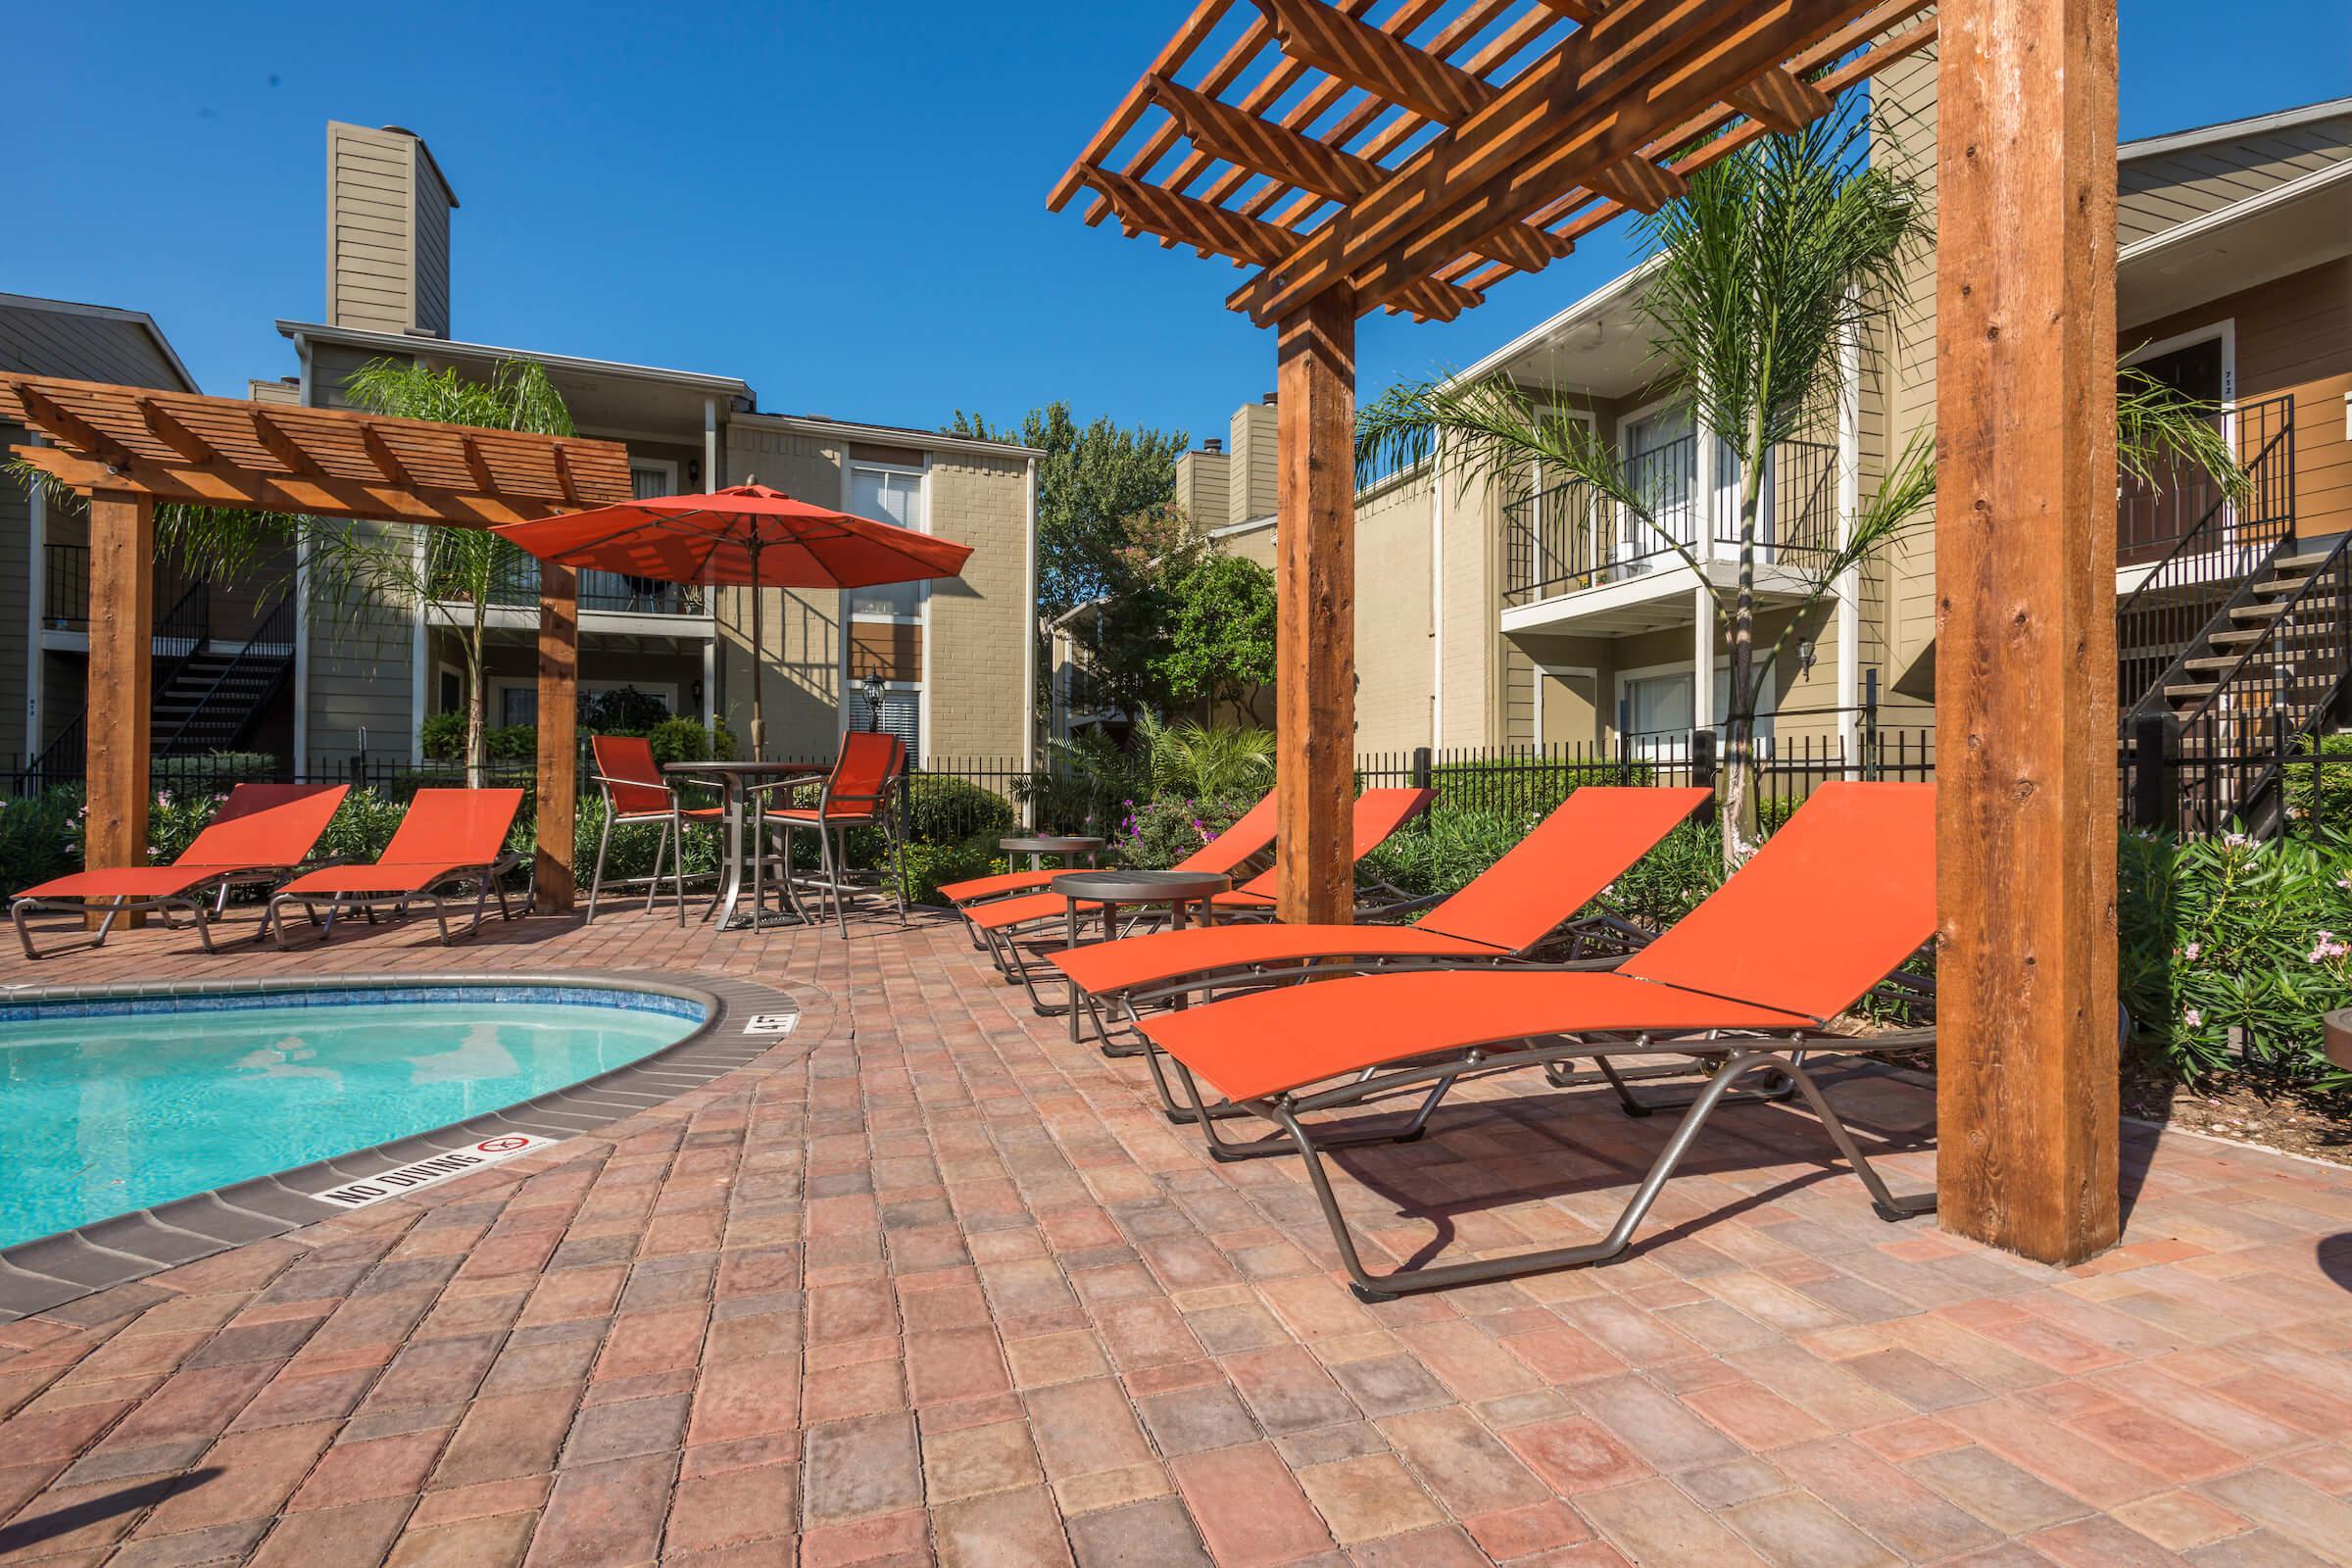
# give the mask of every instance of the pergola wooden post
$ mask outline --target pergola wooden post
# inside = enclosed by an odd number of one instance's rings
[[[576,895],[575,849],[577,728],[577,571],[544,560],[540,564],[540,624],[537,637],[537,730],[534,906],[540,912],[569,912]]]
[[[1279,912],[1290,920],[1345,921],[1353,903],[1348,812],[1353,768],[1353,319],[1374,310],[1452,320],[1503,276],[1540,270],[1629,208],[1652,212],[1711,161],[1828,113],[1836,94],[1935,41],[1931,0],[1790,0],[1752,8],[1706,0],[1497,0],[1452,11],[1436,0],[1404,0],[1372,24],[1362,4],[1308,0],[1200,0],[1049,196],[1055,211],[1093,189],[1085,218],[1254,270],[1226,303],[1279,333],[1278,711]]]
[[[47,444],[17,446],[14,453],[89,500],[91,514],[90,685],[88,713],[86,865],[119,869],[146,863],[153,631],[154,508],[157,501],[339,519],[479,528],[624,502],[632,496],[625,448],[612,443],[45,377],[0,378],[0,410],[47,437]],[[576,578],[567,568],[543,568],[537,906],[554,912],[571,908],[576,774]]]
[[[150,710],[153,659],[155,517],[153,498],[134,491],[95,489],[89,500],[89,694],[85,726],[85,864],[93,869],[146,866],[149,847]],[[105,917],[93,911],[84,921],[94,930]]]
[[[1278,334],[1277,735],[1278,913],[1288,923],[1347,923],[1353,913],[1351,825],[1355,683],[1353,451],[1355,309],[1352,294],[1343,288],[1321,295],[1282,324]]]
[[[2117,21],[2114,0],[1945,0],[1940,22],[1954,40],[1939,82],[1937,641],[1939,755],[1938,1200],[1944,1227],[2056,1264],[2076,1263],[2114,1243],[2119,1230],[2115,604],[2115,318]]]

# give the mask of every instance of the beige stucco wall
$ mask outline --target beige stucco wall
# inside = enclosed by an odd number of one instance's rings
[[[1394,480],[1358,498],[1356,514],[1357,589],[1355,621],[1356,698],[1356,747],[1359,753],[1396,753],[1430,744],[1434,681],[1431,578],[1432,484],[1424,473]]]

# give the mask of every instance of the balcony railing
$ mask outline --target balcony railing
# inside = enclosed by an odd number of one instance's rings
[[[709,612],[709,596],[703,585],[670,583],[589,568],[579,573],[578,606],[582,612],[606,612],[655,615],[701,615]],[[488,603],[501,608],[537,608],[541,580],[537,559],[518,553],[502,563],[492,580]],[[463,602],[466,593],[453,585],[437,590],[437,596],[445,601]]]
[[[1546,486],[1505,506],[1506,608],[1525,605],[1680,565],[1689,554],[1728,558],[1737,553],[1741,535],[1739,493],[1726,459],[1720,487],[1701,469],[1697,438],[1686,437],[1625,460],[1626,486],[1642,501],[1648,517],[1577,480]],[[1775,446],[1758,504],[1758,563],[1794,564],[1828,559],[1837,547],[1837,452],[1830,444],[1793,441]]]

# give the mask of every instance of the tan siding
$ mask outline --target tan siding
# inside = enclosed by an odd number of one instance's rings
[[[330,324],[398,332],[416,329],[447,337],[450,330],[450,194],[419,141],[405,133],[332,122],[327,127],[326,318]]]
[[[1357,580],[1355,629],[1357,674],[1356,744],[1358,752],[1397,752],[1429,744],[1434,677],[1431,608],[1431,483],[1425,476],[1399,480],[1358,502],[1356,520]]]
[[[1236,523],[1274,514],[1278,509],[1278,417],[1275,406],[1269,402],[1247,404],[1236,410],[1230,421],[1227,522]]]
[[[2352,258],[2344,258],[2149,322],[2134,324],[2125,336],[2125,346],[2158,341],[2226,320],[2234,321],[2237,399],[2247,404],[2290,392],[2295,400],[2295,479],[2298,533],[2309,539],[2352,530],[2352,444],[2345,441],[2345,391],[2352,386]]]
[[[1896,302],[1889,323],[1888,344],[1877,371],[1882,381],[1886,422],[1883,445],[1889,464],[1918,430],[1934,427],[1936,409],[1936,259],[1932,246],[1917,254],[1906,271],[1907,300]],[[1936,635],[1933,527],[1923,527],[1886,555],[1884,562],[1886,683],[1890,685],[1930,648]],[[1874,141],[1874,158],[1892,160],[1924,182],[1932,203],[1936,184],[1936,64],[1933,58],[1914,57],[1890,68],[1874,84],[1875,102],[1892,123],[1892,134],[1883,133]]]
[[[411,608],[380,602],[356,610],[331,609],[314,601],[308,614],[308,759],[331,759],[359,750],[363,728],[369,752],[407,756],[417,720],[411,710],[414,638],[417,630]],[[401,525],[356,524],[370,534],[412,538],[415,530]]]
[[[1230,458],[1222,452],[1192,451],[1180,455],[1176,462],[1175,504],[1190,520],[1204,528],[1222,527],[1232,520],[1229,514],[1229,479]]]
[[[2119,171],[2118,227],[2121,245],[2127,245],[2352,157],[2352,116],[2342,116],[2236,139],[2223,140],[2125,161]]]

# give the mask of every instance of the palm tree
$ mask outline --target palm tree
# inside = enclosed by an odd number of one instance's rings
[[[1869,120],[1847,107],[1793,134],[1765,136],[1689,175],[1688,191],[1637,225],[1648,274],[1639,307],[1651,335],[1664,394],[1689,408],[1739,464],[1736,569],[1728,587],[1703,569],[1695,546],[1660,522],[1667,499],[1602,445],[1587,423],[1503,377],[1399,384],[1366,407],[1358,418],[1357,463],[1363,474],[1423,462],[1441,450],[1464,473],[1499,481],[1538,463],[1585,483],[1690,564],[1727,632],[1730,671],[1725,737],[1725,859],[1736,866],[1756,845],[1754,737],[1760,667],[1767,670],[1841,577],[1928,519],[1936,491],[1932,431],[1919,429],[1830,546],[1777,564],[1797,579],[1797,606],[1768,649],[1757,649],[1756,579],[1765,481],[1774,449],[1832,419],[1843,383],[1841,352],[1905,306],[1905,264],[1933,235],[1922,185],[1903,169],[1873,167],[1864,158]],[[2217,431],[2181,401],[2129,385],[2118,417],[2129,470],[2152,472],[2163,457],[2185,458],[2235,483],[2236,467]]]
[[[292,544],[304,560],[313,600],[347,624],[380,604],[424,612],[457,631],[466,666],[467,696],[466,764],[468,782],[479,785],[484,776],[487,674],[484,654],[487,612],[498,589],[525,556],[488,529],[396,525],[172,507],[158,510],[158,542],[192,571],[227,578],[248,570],[269,549]],[[380,415],[567,437],[575,432],[567,407],[537,363],[501,362],[486,382],[462,378],[455,369],[436,371],[416,364],[378,359],[352,374],[344,388],[353,405]]]

